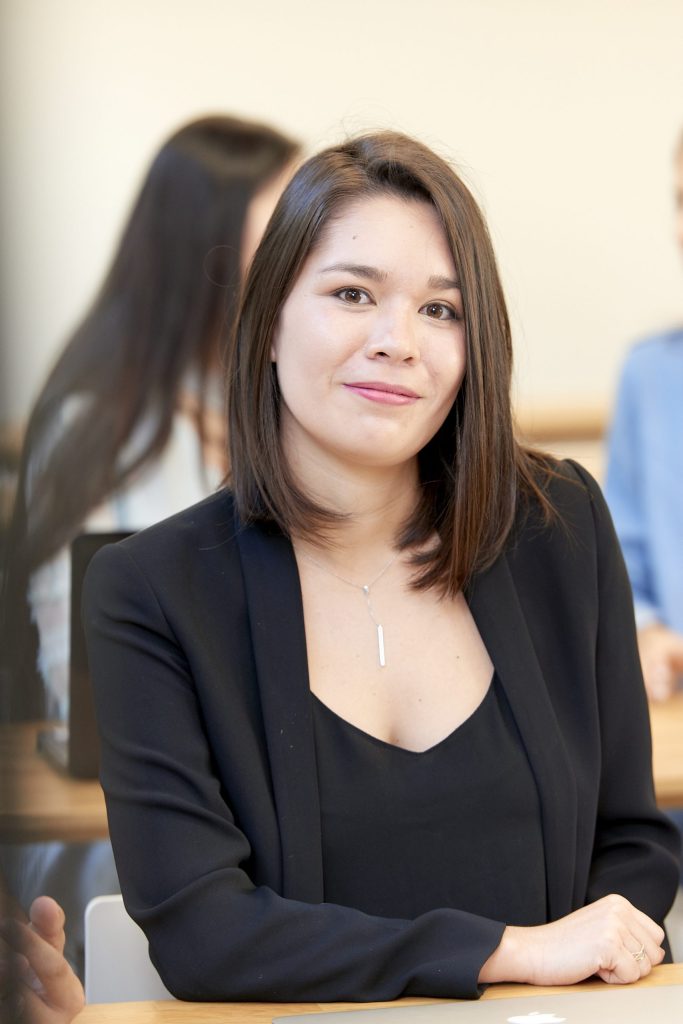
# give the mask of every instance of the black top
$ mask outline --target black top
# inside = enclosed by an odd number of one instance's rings
[[[524,749],[502,686],[495,675],[484,699],[471,716],[443,740],[424,752],[413,752],[377,739],[345,721],[314,696],[314,721],[321,809],[324,900],[354,907],[372,915],[412,919],[435,908],[457,908],[515,925],[539,925],[547,920],[545,867],[538,793]]]

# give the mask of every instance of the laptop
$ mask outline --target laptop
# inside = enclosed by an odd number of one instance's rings
[[[71,543],[70,652],[69,712],[67,723],[52,725],[38,733],[38,750],[55,765],[75,777],[83,779],[97,778],[99,773],[99,740],[95,717],[94,704],[87,659],[85,637],[81,619],[81,599],[85,573],[92,557],[104,545],[117,542],[131,535],[130,531],[81,534]]]
[[[437,1003],[374,1009],[319,1013],[273,1018],[273,1023],[290,1024],[681,1024],[683,1020],[683,985],[648,987],[618,987],[605,985],[603,990],[509,998]]]

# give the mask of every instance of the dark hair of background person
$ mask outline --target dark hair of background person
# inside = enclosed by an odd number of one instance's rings
[[[248,205],[256,193],[286,168],[298,152],[298,145],[270,127],[225,116],[211,116],[187,124],[171,136],[153,159],[99,294],[56,362],[32,410],[26,431],[5,572],[6,614],[4,628],[13,617],[11,607],[21,601],[31,572],[71,540],[88,513],[162,451],[168,441],[180,392],[191,367],[198,376],[199,432],[204,441],[205,385],[209,374],[221,368],[225,343],[236,312],[241,281],[240,247]],[[149,434],[132,455],[126,446],[143,422],[150,424]]]
[[[294,482],[283,455],[279,429],[280,395],[270,349],[278,315],[306,260],[321,239],[326,225],[357,200],[385,194],[430,202],[439,215],[454,262],[462,294],[466,335],[466,371],[459,394],[443,426],[418,456],[422,498],[398,540],[401,548],[424,543],[436,532],[440,542],[426,554],[415,557],[417,587],[436,587],[452,595],[497,558],[512,526],[519,494],[535,495],[545,516],[553,515],[543,488],[543,476],[553,472],[549,458],[519,446],[514,437],[510,396],[512,353],[510,326],[492,245],[484,219],[473,197],[450,165],[417,141],[398,133],[386,132],[359,137],[323,151],[303,164],[280,198],[250,269],[228,361],[230,472],[238,509],[245,521],[274,520],[286,534],[302,533],[324,544],[325,530],[341,517],[315,504]]]

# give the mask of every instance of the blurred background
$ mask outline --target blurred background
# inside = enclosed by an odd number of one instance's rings
[[[231,112],[275,124],[311,150],[357,130],[392,127],[415,134],[458,164],[486,210],[503,272],[516,338],[516,399],[523,422],[551,414],[601,423],[609,408],[622,355],[634,337],[676,321],[681,311],[681,265],[673,235],[671,155],[683,117],[683,4],[677,0],[426,0],[347,0],[343,5],[277,0],[2,0],[0,126],[4,154],[0,202],[4,420],[21,421],[53,360],[100,282],[136,189],[158,144],[182,121],[209,112]]]

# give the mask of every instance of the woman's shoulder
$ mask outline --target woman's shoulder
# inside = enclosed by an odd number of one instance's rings
[[[127,567],[164,586],[192,577],[212,566],[223,566],[235,557],[236,539],[240,526],[235,514],[233,498],[228,490],[222,489],[185,509],[114,544],[101,548],[93,559],[87,575],[102,577],[123,573]]]
[[[214,493],[187,507],[134,534],[122,543],[136,552],[151,546],[181,546],[220,540],[224,542],[233,539],[240,526],[236,518],[233,496],[230,491],[222,487]]]
[[[522,538],[541,538],[547,542],[564,546],[567,542],[574,544],[578,538],[590,538],[605,528],[612,530],[611,518],[600,486],[593,476],[583,465],[571,458],[559,459],[546,454],[534,460],[533,477],[536,488],[536,494],[528,490],[520,495],[516,520],[511,539],[515,543]]]
[[[526,449],[527,469],[527,478],[533,485],[520,488],[519,506],[522,510],[530,505],[528,495],[532,494],[531,504],[541,505],[541,495],[546,498],[551,508],[561,512],[564,507],[593,500],[595,496],[601,496],[600,486],[589,470],[573,458],[559,458],[547,452]],[[536,501],[532,500],[535,492]]]
[[[571,458],[556,459],[552,457],[551,461],[552,473],[549,477],[549,489],[553,499],[560,502],[594,502],[596,498],[601,498],[602,494],[599,484],[589,470],[579,462]]]

